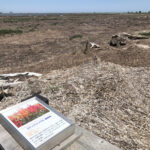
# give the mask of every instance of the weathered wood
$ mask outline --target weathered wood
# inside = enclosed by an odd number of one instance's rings
[[[1,84],[0,82],[0,89],[3,89],[12,88],[22,83],[23,82],[15,82],[13,83],[5,83]]]
[[[30,76],[41,77],[42,75],[42,74],[31,72],[25,72],[21,73],[16,73],[4,74],[0,74],[0,78],[5,78],[3,79],[14,77],[26,76]]]
[[[97,44],[93,42],[91,42],[89,43],[91,47],[89,48],[100,48],[100,45]]]
[[[139,35],[132,35],[125,32],[123,32],[122,35],[129,38],[129,39],[134,40],[147,39],[148,39],[150,38],[145,36]]]

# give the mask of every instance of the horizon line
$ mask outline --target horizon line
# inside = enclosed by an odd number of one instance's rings
[[[72,14],[76,13],[74,14],[87,13],[134,13],[139,12],[146,13],[150,12],[150,11],[144,11],[138,10],[140,11],[109,11],[103,12],[101,11],[97,12],[99,11],[93,12],[89,11],[85,12],[12,12],[14,11],[6,12],[1,12],[0,10],[0,14],[70,14],[74,13]]]

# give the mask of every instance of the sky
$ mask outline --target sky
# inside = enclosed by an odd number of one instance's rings
[[[150,0],[0,0],[0,12],[6,13],[10,12],[19,13],[58,13],[81,12],[119,12],[138,11],[150,11]]]

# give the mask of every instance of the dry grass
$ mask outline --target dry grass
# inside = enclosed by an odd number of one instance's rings
[[[23,34],[3,36],[0,37],[0,73],[21,72],[28,71],[39,72],[44,74],[41,79],[25,79],[24,83],[8,90],[14,95],[3,98],[0,104],[0,110],[14,104],[40,90],[42,95],[50,99],[50,105],[57,109],[65,115],[73,119],[79,125],[92,131],[99,136],[116,145],[125,150],[149,150],[150,144],[150,114],[150,67],[150,51],[141,47],[137,47],[138,44],[143,44],[150,45],[150,39],[137,41],[127,40],[127,45],[123,47],[110,47],[108,44],[113,34],[117,34],[121,32],[127,32],[133,34],[138,31],[138,33],[150,28],[150,17],[144,14],[138,15],[128,14],[130,15],[111,15],[107,14],[103,15],[97,14],[93,15],[87,14],[83,15],[45,16],[38,17],[8,18],[4,21],[5,17],[0,18],[1,29],[7,28],[16,29],[16,26],[23,31]],[[100,49],[89,49],[86,54],[83,54],[86,41],[94,42],[100,45]],[[73,40],[68,40],[74,35],[81,33],[83,38],[73,37]],[[95,55],[98,60],[95,60]],[[131,67],[124,67],[126,66],[133,66]]]
[[[47,73],[51,70],[59,69],[66,66],[66,68],[82,64],[85,60],[87,62],[91,57],[95,55],[104,61],[118,64],[123,65],[135,67],[146,67],[150,66],[150,51],[135,47],[136,42],[142,42],[139,44],[144,44],[145,41],[132,41],[134,40],[127,41],[127,45],[123,47],[113,48],[109,46],[109,42],[113,34],[117,34],[119,33],[126,32],[133,35],[135,31],[141,32],[148,30],[150,27],[150,17],[142,14],[141,15],[125,14],[120,15],[120,14],[113,15],[109,14],[71,14],[61,16],[57,15],[41,16],[4,17],[0,17],[0,30],[7,29],[15,30],[17,29],[23,31],[23,33],[19,34],[0,36],[0,72],[3,73],[23,71],[34,71],[38,72]],[[93,49],[86,53],[89,54],[82,56],[82,52],[85,48],[85,41],[94,42],[100,45],[100,50],[95,51]],[[58,64],[54,61],[56,57],[59,61]],[[148,43],[145,45],[150,45],[150,39],[146,41]]]
[[[5,108],[9,105],[11,105],[32,94],[41,91],[41,95],[48,97],[50,100],[50,105],[60,111],[65,115],[76,121],[77,124],[92,131],[99,136],[116,145],[125,150],[134,150],[141,149],[148,150],[150,146],[149,142],[150,140],[150,125],[149,127],[150,118],[149,114],[150,106],[149,98],[150,96],[149,92],[150,86],[149,70],[144,68],[129,68],[109,63],[105,63],[98,60],[98,62],[93,62],[85,64],[65,70],[56,70],[44,76],[39,80],[35,79],[29,79],[19,86],[13,89],[14,96],[5,98],[1,101],[0,109]]]

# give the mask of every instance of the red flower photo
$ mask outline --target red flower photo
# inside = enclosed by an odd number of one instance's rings
[[[36,104],[27,106],[29,107],[22,109],[21,109],[16,113],[10,116],[7,117],[18,127],[18,128],[37,118],[50,111],[44,107],[44,106],[39,103]]]

